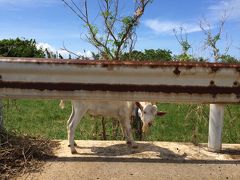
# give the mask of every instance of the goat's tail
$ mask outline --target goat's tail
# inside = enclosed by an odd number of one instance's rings
[[[63,109],[65,108],[65,105],[63,100],[61,100],[59,104],[60,108]]]

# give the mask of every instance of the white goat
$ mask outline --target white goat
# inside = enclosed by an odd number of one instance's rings
[[[71,154],[77,153],[77,152],[74,146],[75,145],[74,140],[74,136],[75,130],[82,117],[87,113],[93,116],[101,116],[110,117],[119,120],[121,125],[124,136],[126,140],[127,144],[131,145],[133,148],[137,148],[137,145],[134,140],[132,135],[130,122],[131,120],[131,116],[135,115],[134,111],[137,106],[139,109],[138,114],[141,119],[143,123],[143,129],[142,127],[143,132],[146,132],[148,128],[152,125],[154,118],[157,113],[157,106],[150,103],[145,102],[137,103],[126,101],[93,101],[83,100],[85,101],[72,100],[72,112],[67,123],[69,145],[71,149]],[[62,100],[60,103],[61,108],[65,107]]]

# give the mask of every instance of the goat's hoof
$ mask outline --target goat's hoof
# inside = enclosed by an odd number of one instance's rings
[[[137,149],[138,147],[139,146],[135,143],[132,143],[132,148]]]
[[[77,145],[74,141],[74,145],[76,148]],[[71,147],[70,143],[68,146],[69,147]]]
[[[77,153],[76,149],[71,149],[71,154],[77,154]]]
[[[127,145],[131,146],[131,148],[136,148],[134,149],[138,148],[138,147],[137,143],[133,142],[127,142]]]

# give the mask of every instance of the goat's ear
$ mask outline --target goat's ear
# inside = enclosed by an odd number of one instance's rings
[[[136,106],[142,111],[143,111],[143,106],[139,103],[141,102],[135,102]]]
[[[157,107],[158,106],[154,105],[152,106],[152,110],[151,110],[153,114],[157,114]]]
[[[166,112],[160,111],[158,111],[157,114],[157,116],[162,116],[166,114]]]

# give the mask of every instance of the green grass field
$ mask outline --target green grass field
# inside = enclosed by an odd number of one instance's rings
[[[59,101],[55,100],[4,100],[4,124],[7,129],[11,131],[13,130],[21,134],[25,134],[53,139],[67,139],[66,123],[71,111],[71,106],[70,102],[66,102],[66,108],[62,110],[58,107]],[[164,117],[157,117],[153,126],[149,132],[144,138],[144,140],[171,141],[200,143],[201,142],[207,142],[208,136],[208,123],[209,105],[203,105],[199,106],[195,105],[160,104],[158,105],[159,110],[168,112]],[[240,143],[240,105],[230,105],[225,107],[225,115],[223,133],[223,143]],[[87,116],[80,123],[76,131],[76,139],[102,139],[102,127],[100,117],[96,120],[91,117]],[[113,124],[111,120],[107,119],[106,128],[108,140],[116,139],[118,140],[122,139],[121,130],[115,131],[113,129]]]

